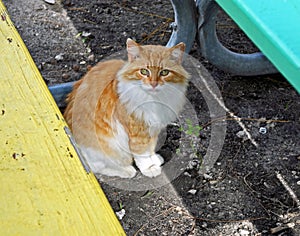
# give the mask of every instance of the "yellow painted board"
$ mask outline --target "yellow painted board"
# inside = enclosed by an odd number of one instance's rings
[[[125,234],[95,177],[92,173],[87,173],[83,167],[65,131],[66,124],[50,93],[32,59],[27,49],[12,23],[3,4],[0,0],[0,185],[0,235],[107,235],[112,236]]]

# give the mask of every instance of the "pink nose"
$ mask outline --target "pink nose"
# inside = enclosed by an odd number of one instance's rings
[[[157,87],[158,83],[157,81],[151,81],[150,83],[153,88]]]

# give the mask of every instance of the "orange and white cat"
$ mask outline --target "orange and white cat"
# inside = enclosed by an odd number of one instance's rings
[[[151,45],[142,46],[128,38],[127,43],[128,61],[118,60],[111,60],[99,63],[90,70],[82,79],[75,83],[73,90],[68,96],[67,100],[68,104],[64,114],[65,118],[73,133],[74,137],[93,172],[109,176],[118,176],[124,178],[133,178],[136,174],[136,170],[133,165],[133,161],[144,176],[155,177],[161,173],[161,166],[164,161],[162,157],[154,152],[160,131],[177,118],[185,102],[185,93],[188,81],[189,75],[181,64],[185,48],[184,43],[180,43],[171,48]]]

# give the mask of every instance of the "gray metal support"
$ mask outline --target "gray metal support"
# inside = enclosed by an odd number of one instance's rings
[[[216,17],[218,12],[220,8],[218,4],[213,0],[197,0],[196,3],[199,15],[198,16],[198,36],[200,51],[205,58],[210,62],[222,70],[231,73],[235,75],[248,76],[252,76],[265,74],[278,73],[277,69],[273,65],[261,52],[249,54],[241,54],[233,52],[224,47],[220,42],[217,37],[216,30]]]
[[[197,11],[196,7],[195,2],[194,0],[171,0],[174,12],[175,22],[172,23],[173,32],[166,46],[171,47],[183,41],[186,45],[186,52],[188,53],[191,49],[195,40],[197,28]]]

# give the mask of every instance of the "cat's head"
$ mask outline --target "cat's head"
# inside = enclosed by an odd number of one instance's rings
[[[181,65],[183,59],[185,48],[185,43],[180,43],[173,47],[169,48],[157,45],[150,45],[142,46],[131,39],[127,39],[127,46],[128,62],[120,72],[119,75],[119,80],[125,83],[133,83],[140,86],[144,90],[149,93],[153,93],[154,94],[164,90],[165,87],[171,84],[177,87],[186,87],[189,75]]]

